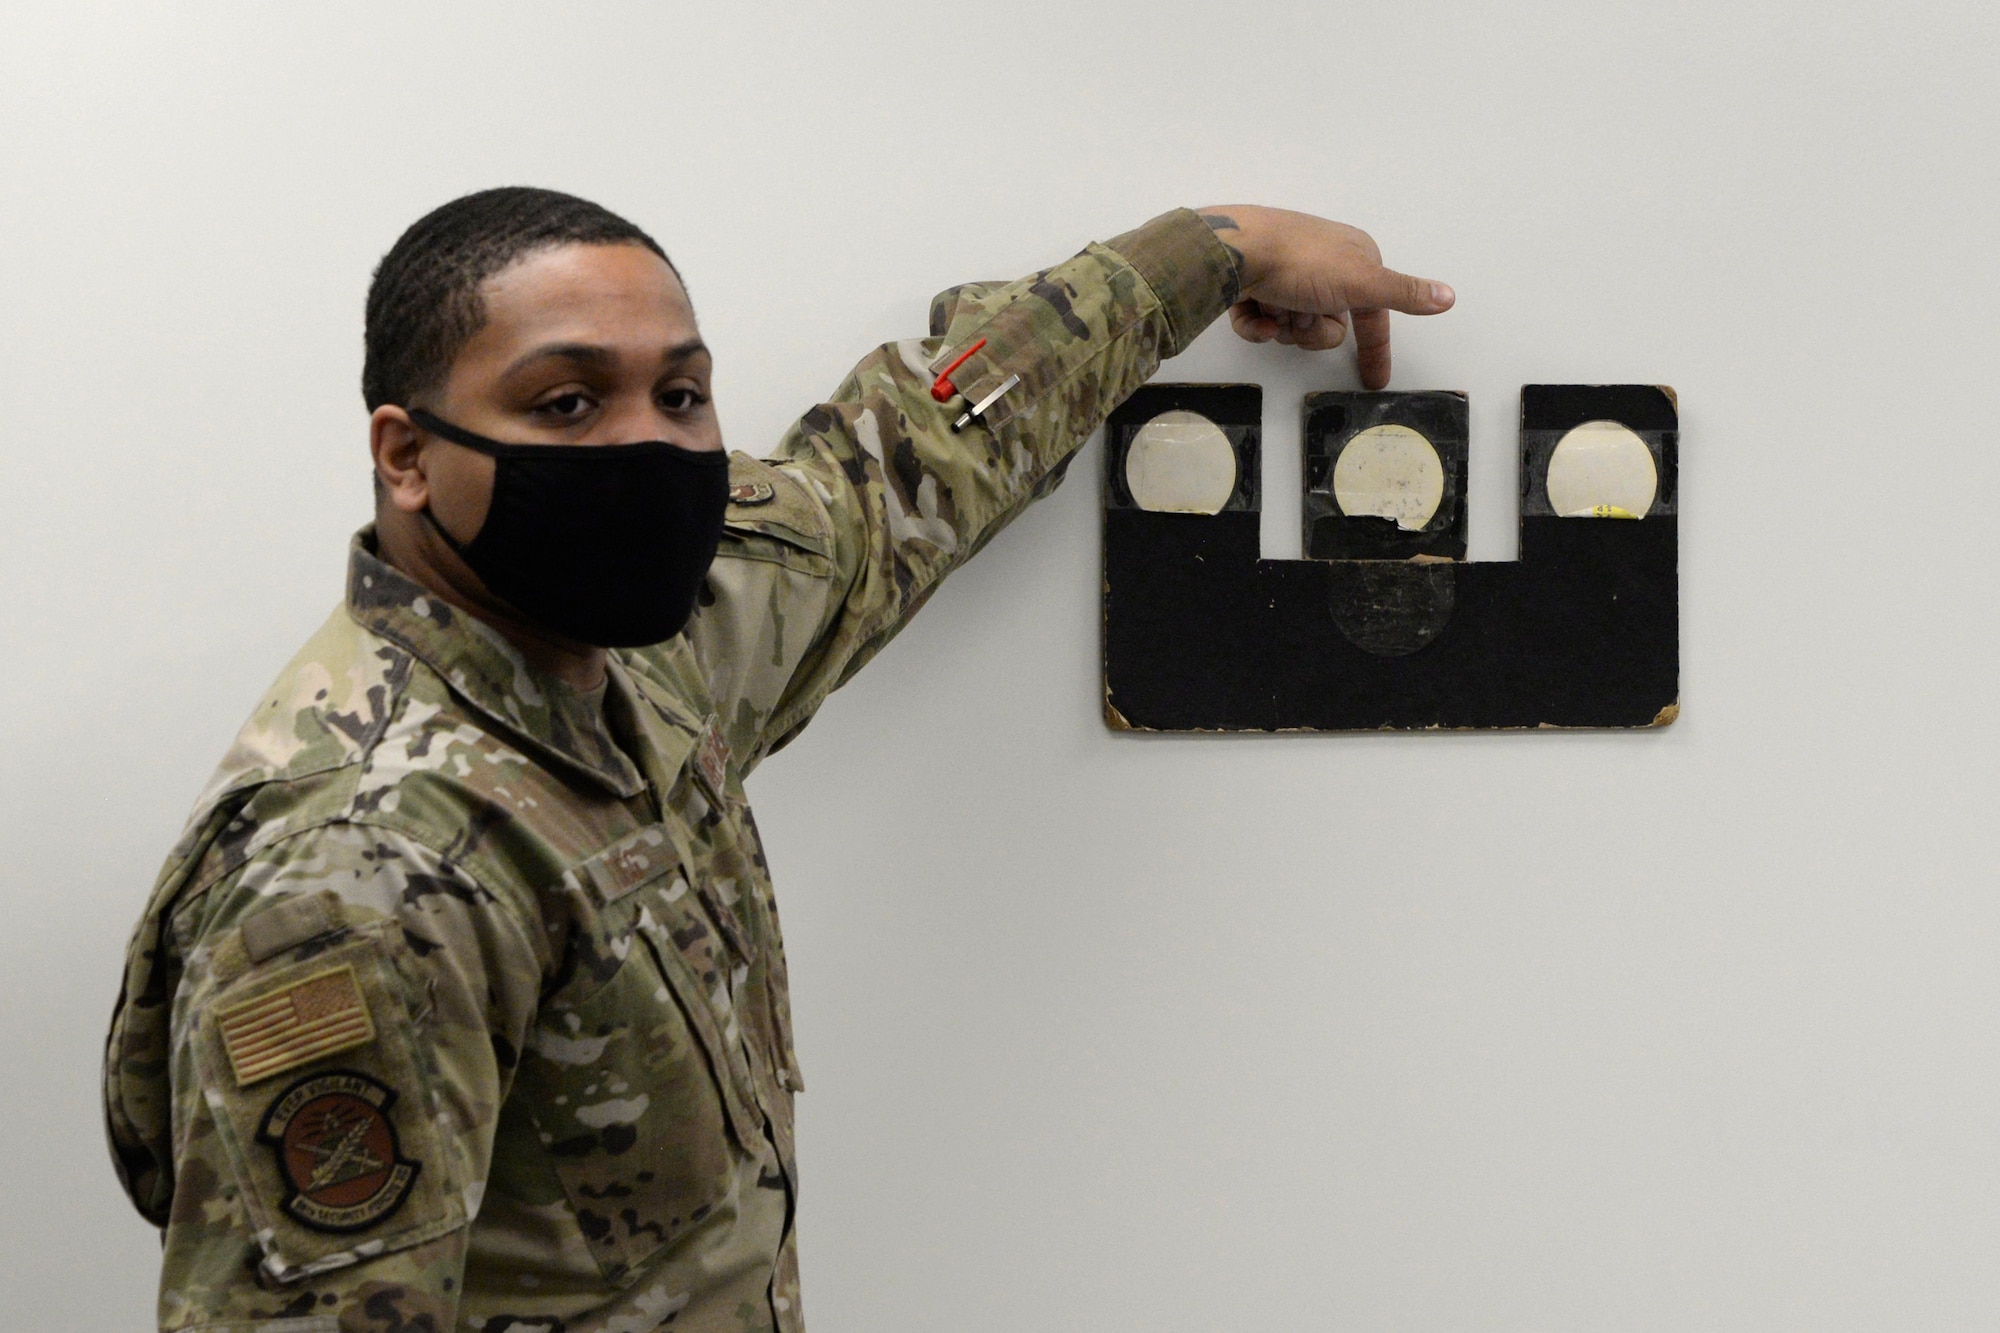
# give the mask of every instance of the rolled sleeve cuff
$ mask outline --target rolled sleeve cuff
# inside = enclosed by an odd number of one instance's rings
[[[1161,349],[1162,359],[1176,355],[1235,302],[1241,281],[1234,256],[1196,212],[1183,207],[1164,214],[1104,243],[1128,262],[1144,278],[1159,299],[1167,322],[1167,335]]]

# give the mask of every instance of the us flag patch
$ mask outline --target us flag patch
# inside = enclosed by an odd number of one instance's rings
[[[367,1044],[377,1035],[352,965],[342,965],[315,974],[219,1012],[217,1026],[240,1088],[326,1056]]]

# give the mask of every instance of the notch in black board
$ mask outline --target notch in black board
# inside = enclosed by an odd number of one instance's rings
[[[1307,731],[1662,726],[1678,715],[1677,400],[1664,386],[1527,385],[1521,398],[1521,559],[1466,563],[1466,397],[1458,393],[1314,393],[1303,404],[1305,561],[1262,561],[1258,556],[1261,391],[1256,386],[1163,384],[1143,387],[1106,422],[1104,686],[1107,723],[1117,729],[1165,731]]]

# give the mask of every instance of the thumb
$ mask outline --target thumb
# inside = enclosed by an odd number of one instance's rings
[[[1376,267],[1360,276],[1351,295],[1351,307],[1363,309],[1386,309],[1413,315],[1437,314],[1450,309],[1455,302],[1455,294],[1449,286],[1441,282],[1419,278],[1382,267]]]

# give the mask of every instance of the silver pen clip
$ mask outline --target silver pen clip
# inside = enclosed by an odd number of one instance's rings
[[[1012,374],[989,394],[956,419],[951,426],[952,433],[957,433],[988,410],[1000,397],[1020,383],[1020,375]]]

